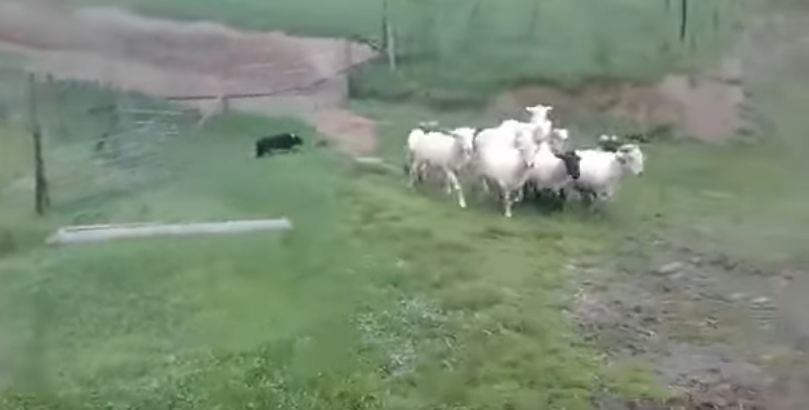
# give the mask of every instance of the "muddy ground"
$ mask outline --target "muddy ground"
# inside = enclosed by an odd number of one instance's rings
[[[583,282],[574,302],[574,315],[587,338],[604,353],[608,364],[637,361],[649,364],[657,379],[675,398],[669,403],[635,403],[635,408],[759,409],[783,410],[804,409],[809,400],[809,328],[805,314],[809,307],[801,296],[809,289],[809,272],[786,268],[770,271],[731,258],[722,254],[710,254],[654,238],[628,238],[611,263],[600,261],[578,261],[569,267]],[[604,397],[599,408],[609,409],[628,408]]]

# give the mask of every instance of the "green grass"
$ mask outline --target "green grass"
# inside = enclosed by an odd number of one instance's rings
[[[511,222],[501,217],[490,201],[477,201],[465,212],[436,190],[407,191],[400,176],[361,173],[333,153],[309,147],[302,154],[261,161],[247,160],[252,136],[293,128],[309,136],[313,131],[292,120],[234,116],[218,120],[203,132],[186,131],[165,145],[160,158],[170,165],[170,175],[130,190],[100,188],[81,176],[100,173],[90,163],[59,160],[69,152],[88,152],[106,118],[87,116],[86,108],[108,101],[113,95],[74,83],[68,108],[69,134],[60,135],[52,106],[44,106],[48,130],[49,172],[73,182],[54,185],[54,208],[47,218],[32,217],[30,193],[23,188],[5,189],[30,175],[30,140],[19,121],[0,124],[0,408],[61,409],[141,408],[416,409],[588,409],[592,393],[604,389],[625,398],[662,397],[642,363],[620,363],[606,368],[593,349],[582,342],[566,312],[574,284],[565,265],[581,256],[608,255],[627,237],[669,236],[673,241],[774,265],[807,263],[804,246],[809,189],[795,175],[805,174],[807,83],[798,76],[759,95],[759,102],[775,125],[765,144],[708,146],[667,140],[648,147],[649,167],[643,178],[629,180],[603,218],[575,209],[552,215],[522,205]],[[293,233],[173,240],[128,241],[88,246],[52,248],[40,244],[49,231],[62,224],[153,220],[176,221],[270,217],[288,215],[296,225]],[[187,19],[216,15],[224,21],[256,29],[283,28],[306,33],[332,24],[329,34],[374,33],[375,17],[358,25],[343,2],[308,12],[334,12],[327,24],[301,18],[299,5],[241,1],[236,3],[126,1],[143,11]],[[536,51],[543,58],[573,56],[548,72],[638,76],[659,69],[618,57],[642,56],[658,34],[619,43],[647,20],[611,26],[611,48],[617,47],[612,73],[591,67],[592,46],[568,47],[573,40],[594,23],[561,3],[549,3],[541,29],[562,33]],[[438,112],[412,105],[354,101],[352,109],[380,120],[381,156],[399,163],[406,130],[418,120],[437,118],[446,124],[484,124],[491,120],[473,109]],[[487,84],[488,73],[504,71],[491,82],[509,82],[528,67],[469,67],[481,77],[458,75],[456,84]],[[2,78],[3,93],[13,116],[20,117],[19,83]],[[415,61],[408,69],[432,81],[435,70]],[[628,0],[603,7],[626,7],[645,15],[650,9]],[[504,9],[486,18],[518,21]],[[495,47],[480,47],[477,56],[502,53]],[[274,7],[283,7],[288,13],[264,19]],[[503,49],[502,59],[520,50]],[[668,59],[659,70],[679,63]]]
[[[92,184],[79,184],[78,194],[57,186],[52,215],[40,220],[31,215],[30,195],[0,188],[0,241],[6,241],[0,257],[0,386],[0,408],[334,408],[381,409],[538,408],[590,409],[590,394],[602,388],[626,398],[665,396],[652,382],[644,366],[631,363],[606,367],[580,338],[564,312],[573,289],[565,264],[583,256],[606,255],[627,236],[667,235],[689,245],[734,254],[759,263],[804,262],[802,232],[795,228],[806,222],[807,192],[790,177],[805,168],[806,141],[800,134],[806,95],[793,86],[761,95],[761,102],[776,125],[766,145],[730,144],[711,146],[667,140],[648,147],[648,173],[628,182],[603,219],[576,210],[550,215],[523,205],[512,222],[503,219],[490,201],[476,202],[465,212],[435,190],[407,191],[399,176],[363,174],[330,152],[309,147],[303,154],[262,161],[247,160],[252,136],[291,128],[311,136],[310,129],[292,120],[236,116],[218,120],[202,133],[187,131],[165,145],[163,156],[172,165],[170,177],[128,192],[96,190]],[[81,247],[47,248],[40,243],[48,231],[62,224],[151,220],[174,221],[268,217],[288,215],[297,227],[291,234],[123,242]],[[436,117],[446,124],[483,124],[490,120],[474,111],[435,112],[415,106],[354,101],[352,109],[382,120],[380,154],[399,162],[405,132],[416,120]],[[47,150],[56,164],[51,173],[85,172],[85,164],[57,161],[63,153],[87,147],[105,120],[80,115],[86,107],[109,97],[87,88],[76,92],[69,137],[50,136]],[[28,135],[18,127],[3,127],[2,188],[30,174]]]
[[[507,222],[486,208],[461,214],[452,203],[410,193],[397,177],[361,174],[328,151],[309,148],[302,154],[261,161],[247,160],[252,135],[293,128],[309,136],[312,132],[294,121],[238,116],[219,120],[201,134],[184,135],[166,145],[164,154],[174,166],[172,176],[155,185],[126,192],[99,192],[80,201],[57,194],[51,216],[39,221],[31,215],[29,200],[15,190],[0,194],[4,233],[32,238],[0,258],[0,315],[1,408],[256,408],[413,409],[490,407],[503,405],[529,409],[542,402],[549,408],[588,409],[589,395],[597,383],[598,362],[588,348],[580,343],[563,314],[564,264],[573,253],[599,251],[598,233],[581,220],[540,218],[525,224]],[[78,212],[90,223],[142,220],[180,221],[289,216],[296,226],[291,234],[258,234],[223,238],[163,239],[56,248],[39,245],[49,229],[75,221]],[[27,135],[20,132],[2,133],[20,157],[25,158]],[[83,141],[51,140],[53,156]],[[31,165],[3,167],[4,182]]]
[[[717,144],[702,144],[676,138],[661,140],[643,147],[648,159],[647,170],[641,178],[629,178],[621,188],[618,203],[610,207],[607,217],[618,228],[614,233],[617,239],[628,235],[645,235],[651,232],[675,237],[676,241],[706,250],[727,253],[746,260],[767,265],[787,261],[804,261],[805,234],[794,227],[809,221],[807,184],[795,181],[795,176],[809,171],[803,158],[809,151],[809,145],[801,132],[805,124],[802,113],[809,104],[803,83],[796,81],[785,87],[776,95],[761,94],[757,101],[775,126],[757,143],[728,142]],[[473,110],[456,110],[450,113],[439,113],[412,105],[373,103],[355,101],[352,109],[382,121],[380,153],[390,161],[399,165],[408,128],[419,121],[438,118],[447,126],[471,124],[476,125],[491,124],[496,120]],[[581,147],[594,146],[593,136],[598,135],[604,124],[576,124],[579,134],[574,136],[574,144]]]

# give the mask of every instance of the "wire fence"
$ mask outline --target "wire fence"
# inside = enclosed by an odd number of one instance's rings
[[[22,71],[2,70],[0,74],[0,135],[7,129],[24,129],[29,136],[34,123],[41,129],[41,158],[50,198],[53,206],[68,206],[115,192],[129,191],[159,184],[169,180],[173,174],[173,167],[165,152],[165,146],[173,139],[180,137],[184,130],[194,125],[200,115],[195,111],[96,84],[56,81],[47,76],[39,76],[31,89],[24,87],[26,75]],[[12,185],[12,189],[30,193],[38,191],[39,182],[33,177],[22,177]],[[33,165],[36,156],[29,144],[18,146],[21,156],[30,156]],[[32,98],[36,98],[35,113],[26,112],[25,105]],[[23,175],[32,175],[29,169]]]
[[[684,70],[704,65],[725,50],[734,37],[739,17],[739,2],[732,0],[700,2],[689,0],[642,1],[634,0],[592,2],[588,0],[551,1],[537,0],[381,0],[379,23],[352,38],[377,50],[381,57],[376,64],[364,66],[352,84],[352,96],[394,100],[411,99],[430,102],[445,107],[481,107],[492,94],[527,84],[546,84],[572,91],[596,82],[617,80],[640,83],[653,81],[671,72],[672,67]],[[580,10],[591,10],[583,15]]]

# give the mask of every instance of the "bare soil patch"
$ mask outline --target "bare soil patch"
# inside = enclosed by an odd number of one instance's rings
[[[352,126],[335,126],[337,116],[334,112],[344,106],[348,95],[347,70],[374,57],[374,52],[367,46],[339,39],[293,37],[280,32],[244,33],[220,24],[205,22],[184,23],[142,17],[112,8],[94,8],[72,9],[44,2],[2,2],[0,6],[0,51],[9,51],[22,58],[25,66],[33,71],[53,73],[56,77],[94,82],[164,98],[178,98],[207,114],[218,109],[218,97],[227,96],[230,108],[272,115],[296,115],[314,121],[313,125],[322,130],[340,129],[339,140],[353,140],[354,136],[345,134]],[[365,141],[373,136],[366,129],[356,138],[361,141],[343,145],[362,149],[373,144]],[[347,124],[355,124],[355,119],[345,120]],[[315,122],[322,118],[326,123]]]
[[[362,156],[371,154],[376,151],[377,143],[375,136],[376,130],[376,125],[374,121],[342,109],[334,109],[332,110],[323,110],[313,113],[308,117],[310,122],[315,125],[317,130],[322,134],[331,136],[337,143],[338,148],[343,152]]]
[[[673,74],[654,84],[645,84],[611,81],[595,81],[570,90],[547,86],[530,86],[517,88],[496,98],[488,109],[496,114],[519,112],[523,107],[540,103],[550,104],[556,107],[554,114],[568,121],[592,117],[599,112],[638,125],[644,132],[669,128],[678,129],[685,135],[705,141],[719,141],[745,131],[750,127],[743,115],[746,97],[742,82],[742,71],[739,59],[728,56],[716,68],[693,74]]]
[[[764,270],[720,254],[710,254],[684,247],[677,247],[657,237],[653,250],[649,250],[648,240],[628,239],[613,263],[577,263],[570,267],[585,279],[576,299],[574,313],[585,335],[606,354],[608,365],[629,360],[639,360],[650,364],[656,377],[677,399],[669,403],[648,403],[640,405],[601,408],[682,409],[756,409],[795,410],[804,408],[809,399],[805,389],[809,380],[806,370],[809,359],[809,327],[803,317],[807,307],[804,297],[797,296],[809,290],[806,273],[790,268]]]

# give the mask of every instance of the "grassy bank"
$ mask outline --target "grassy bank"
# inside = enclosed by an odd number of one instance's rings
[[[684,69],[715,60],[732,39],[742,6],[733,1],[692,2],[688,12],[686,37],[680,38],[681,11],[674,2],[610,1],[595,4],[586,0],[560,1],[508,0],[450,0],[446,1],[392,0],[389,6],[390,19],[397,36],[400,69],[392,74],[383,63],[372,64],[354,78],[354,96],[397,100],[418,99],[457,105],[479,103],[496,90],[527,83],[545,83],[573,87],[589,80],[614,79],[636,81],[654,80],[676,69]],[[251,30],[284,30],[295,34],[340,37],[359,36],[380,43],[382,2],[367,0],[339,0],[323,4],[313,0],[269,2],[253,0],[218,1],[92,0],[83,3],[125,6],[144,14],[184,20],[212,20]]]

